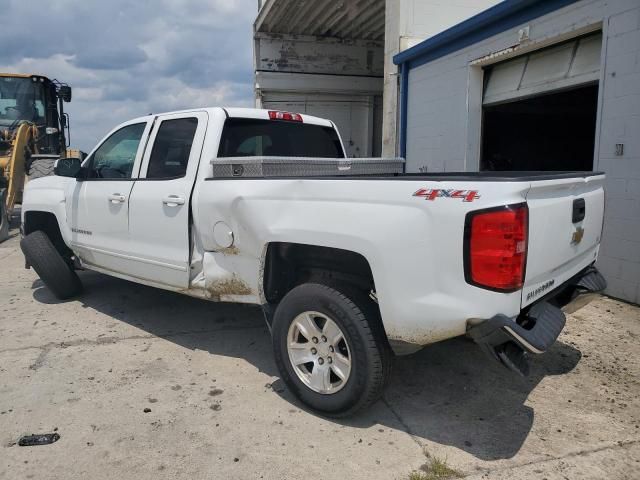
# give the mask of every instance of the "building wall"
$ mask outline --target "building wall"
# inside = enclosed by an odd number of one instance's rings
[[[393,61],[393,56],[399,52],[400,24],[400,8],[401,0],[386,0],[385,13],[384,73],[383,82],[383,98],[382,129],[381,148],[383,157],[395,157],[397,153],[396,148],[397,144],[398,112],[398,84],[397,68]]]
[[[498,3],[503,0],[402,0],[401,30],[403,37],[414,38],[429,38],[466,19]]]
[[[383,72],[383,42],[370,40],[357,40],[297,35],[255,33],[254,37],[256,42],[256,69],[260,71],[269,71],[347,75],[382,76]]]
[[[602,29],[603,37],[598,113],[594,167],[607,173],[606,190],[606,217],[599,266],[609,282],[608,294],[640,304],[640,2],[636,0],[584,0],[529,22],[531,40],[518,44],[518,26],[451,54],[410,70],[409,77],[407,123],[407,164],[409,171],[432,171],[477,170],[479,166],[481,131],[483,66],[515,56],[595,30]],[[616,144],[624,144],[624,155],[616,156]]]
[[[382,41],[254,32],[255,95],[256,107],[293,111],[328,118],[334,121],[340,130],[349,157],[364,157],[379,154],[381,119],[379,104],[382,93],[383,45]]]
[[[607,36],[606,53],[603,81],[601,120],[597,168],[607,173],[607,198],[603,245],[599,264],[609,283],[609,294],[640,304],[640,0],[609,2],[605,8]],[[623,156],[615,156],[615,144],[624,144]]]
[[[386,0],[385,20],[384,71],[383,115],[382,136],[382,150],[383,156],[392,157],[396,155],[397,139],[398,85],[397,68],[393,63],[393,56],[425,39],[429,38],[501,1],[499,0]]]

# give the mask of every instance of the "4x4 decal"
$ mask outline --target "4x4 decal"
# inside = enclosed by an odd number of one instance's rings
[[[480,196],[476,190],[464,190],[442,189],[426,189],[422,188],[415,192],[412,196],[422,197],[426,200],[432,201],[439,197],[448,198],[454,198],[461,199],[465,202],[472,202],[475,200],[480,198]]]

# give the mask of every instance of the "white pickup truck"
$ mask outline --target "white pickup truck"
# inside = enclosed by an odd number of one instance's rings
[[[347,159],[337,130],[331,121],[294,113],[238,108],[208,108],[141,117],[119,125],[100,142],[82,164],[76,159],[59,160],[54,175],[28,183],[22,210],[22,247],[27,263],[61,300],[81,293],[81,283],[74,270],[88,269],[140,283],[214,301],[249,303],[262,306],[272,336],[275,359],[284,382],[304,403],[330,416],[348,415],[378,399],[389,374],[394,354],[409,354],[428,344],[467,334],[502,364],[521,374],[528,373],[527,353],[542,353],[556,340],[566,321],[561,308],[576,308],[606,284],[594,266],[600,243],[604,209],[603,174],[591,172],[508,172],[403,174],[400,159]]]

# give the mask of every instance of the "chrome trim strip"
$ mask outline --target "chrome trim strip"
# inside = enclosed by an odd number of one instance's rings
[[[179,271],[184,272],[188,271],[187,266],[180,266],[176,265],[149,259],[142,258],[133,256],[100,249],[73,242],[71,245],[78,248],[84,249],[98,253],[102,254],[139,262],[153,265],[168,268]]]

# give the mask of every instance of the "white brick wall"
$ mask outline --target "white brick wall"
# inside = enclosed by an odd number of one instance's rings
[[[607,195],[606,214],[601,254],[598,264],[609,283],[609,294],[640,304],[640,0],[608,2],[603,29],[607,40],[604,70],[601,75],[602,105],[600,120],[600,137],[597,167],[607,173]],[[624,145],[624,156],[615,156],[615,146],[618,142]]]
[[[398,108],[397,99],[398,86],[396,74],[398,69],[393,63],[393,56],[424,39],[429,38],[501,1],[500,0],[386,0],[385,7],[384,94],[382,149],[383,156],[393,157],[397,155],[397,112]]]
[[[603,241],[598,265],[609,282],[608,294],[640,304],[640,0],[584,0],[529,22],[531,42],[522,48],[521,54],[531,48],[538,48],[599,28],[603,31],[603,65],[600,76],[600,104],[596,137],[595,167],[607,173],[607,200]],[[480,155],[481,101],[482,70],[480,66],[471,66],[470,62],[515,45],[519,26],[415,69],[410,72],[407,126],[407,164],[410,172],[425,168],[431,171],[477,170]],[[618,142],[624,144],[624,156],[615,156],[615,146]]]

